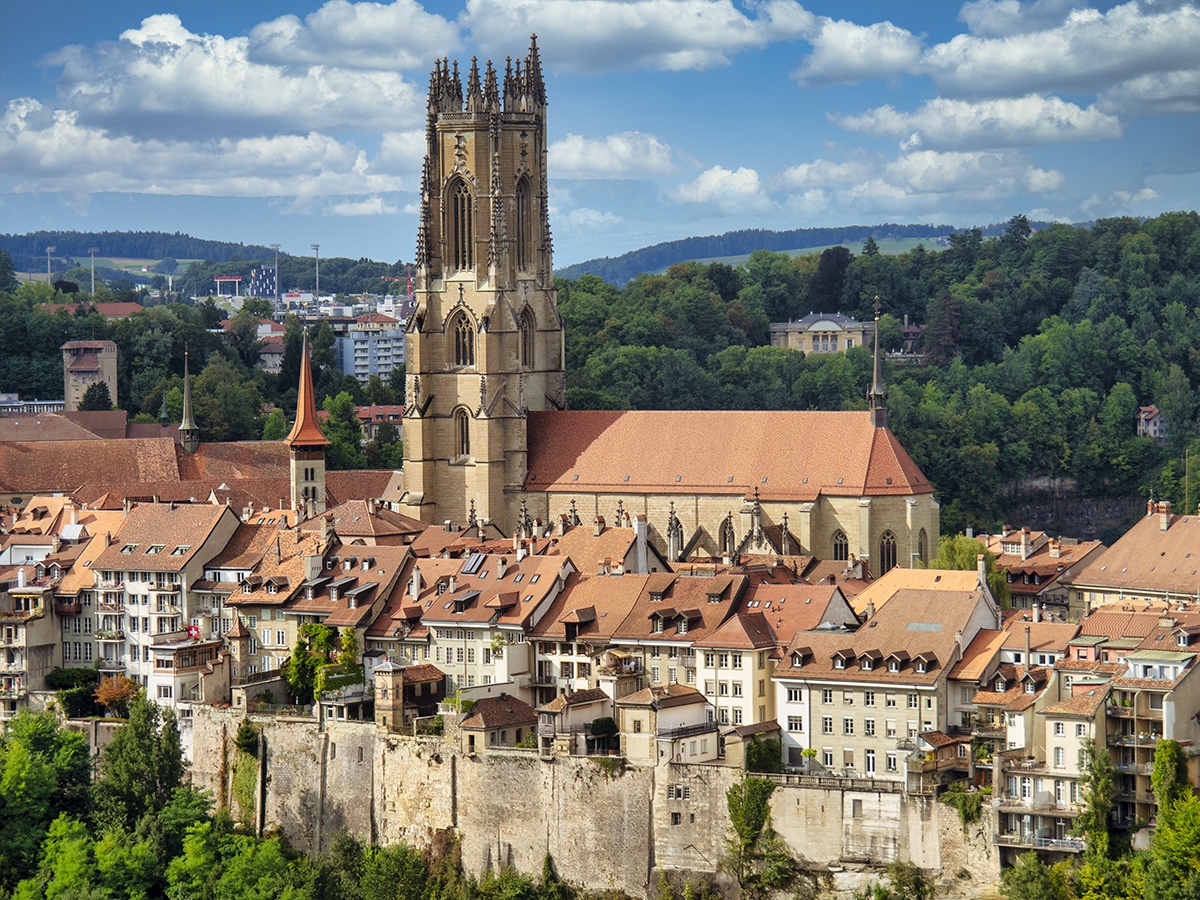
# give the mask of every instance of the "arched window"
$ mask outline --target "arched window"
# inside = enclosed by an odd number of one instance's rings
[[[470,417],[467,409],[459,409],[454,415],[455,429],[455,444],[458,456],[466,457],[470,455]]]
[[[884,575],[897,564],[897,540],[894,533],[889,530],[881,534],[879,546],[879,576]]]
[[[923,563],[928,562],[928,543],[927,534],[924,528],[919,530],[917,545],[917,551],[918,559]]]
[[[451,271],[463,271],[473,268],[473,197],[467,183],[461,179],[454,179],[447,188],[447,217],[448,221],[447,246]]]
[[[536,327],[533,316],[532,311],[527,308],[520,317],[520,360],[522,367],[533,369],[535,364],[535,335]]]
[[[473,323],[465,313],[460,313],[452,321],[451,329],[454,343],[454,366],[471,366],[475,365],[474,330]]]
[[[529,270],[532,266],[532,249],[533,241],[532,224],[533,220],[531,191],[528,179],[523,177],[517,184],[516,195],[516,258],[518,270]]]
[[[833,559],[837,561],[847,561],[849,558],[849,544],[848,539],[845,533],[839,529],[833,534]]]

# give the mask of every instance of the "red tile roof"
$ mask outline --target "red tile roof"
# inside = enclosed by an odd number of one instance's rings
[[[285,441],[290,448],[310,448],[327,446],[329,442],[322,432],[318,422],[310,359],[307,340],[303,340],[302,345],[301,376],[298,394],[296,419],[292,429]]]
[[[748,495],[757,486],[761,499],[809,501],[821,496],[901,495],[931,493],[933,488],[888,429],[873,429],[867,412],[817,412],[567,411],[528,414],[529,456],[526,490],[566,492],[604,490],[734,494]]]

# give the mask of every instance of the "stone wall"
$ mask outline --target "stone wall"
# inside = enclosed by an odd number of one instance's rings
[[[621,889],[634,896],[653,896],[659,869],[676,880],[702,877],[724,888],[733,887],[719,870],[729,826],[726,792],[743,773],[723,765],[623,766],[620,761],[570,757],[543,759],[526,750],[497,750],[471,757],[438,739],[388,735],[368,722],[329,722],[322,731],[315,718],[250,717],[261,728],[266,759],[265,830],[280,830],[300,849],[313,853],[325,848],[339,830],[383,844],[403,843],[427,848],[439,832],[454,831],[460,838],[464,869],[475,875],[508,866],[536,875],[548,853],[561,877],[592,890]],[[910,861],[927,872],[939,873],[946,887],[996,883],[1000,864],[990,841],[990,827],[980,823],[963,830],[956,811],[927,797],[870,788],[859,781],[817,786],[782,779],[771,797],[772,827],[806,866],[817,871],[831,864],[878,872],[893,860]],[[241,710],[196,707],[191,726],[192,778],[227,803],[232,741],[242,717]],[[963,870],[973,878],[955,880]]]

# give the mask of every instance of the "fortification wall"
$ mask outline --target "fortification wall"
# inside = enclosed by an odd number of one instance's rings
[[[725,876],[718,874],[729,826],[726,792],[743,774],[730,766],[666,764],[656,767],[623,767],[585,758],[542,759],[527,751],[495,751],[470,757],[437,739],[385,735],[368,722],[328,722],[323,731],[315,719],[250,717],[262,730],[266,767],[264,827],[281,831],[301,850],[318,853],[342,829],[365,840],[428,847],[438,832],[453,831],[460,837],[464,868],[474,875],[509,866],[536,875],[548,853],[562,878],[593,890],[618,888],[638,897],[654,895],[657,868],[682,878],[704,875],[724,887]],[[927,872],[939,872],[946,888],[997,882],[1000,864],[984,823],[963,828],[956,811],[928,797],[868,789],[858,782],[836,786],[779,784],[771,796],[772,826],[799,859],[813,869],[836,865],[877,870],[894,861],[910,861]],[[234,738],[242,715],[238,710],[197,708],[192,723],[192,779],[227,804]],[[967,871],[972,879],[954,878]]]

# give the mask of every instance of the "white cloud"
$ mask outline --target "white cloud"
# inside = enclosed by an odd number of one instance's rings
[[[0,169],[16,192],[61,191],[84,193],[107,191],[237,197],[307,197],[382,193],[401,189],[402,179],[374,172],[365,152],[353,145],[318,133],[191,142],[159,140],[138,140],[127,135],[113,135],[81,123],[76,112],[44,109],[39,102],[24,98],[10,102],[0,122]]]
[[[1029,95],[1021,98],[1005,98],[975,102],[942,98],[930,100],[913,112],[903,112],[886,105],[852,116],[832,116],[832,121],[847,129],[878,137],[903,138],[905,147],[935,149],[989,149],[1092,140],[1117,139],[1124,130],[1116,116],[1101,112],[1093,105],[1085,109],[1056,97]]]
[[[217,133],[227,137],[343,128],[382,130],[420,121],[422,99],[413,86],[395,72],[354,70],[318,65],[285,68],[253,62],[248,55],[249,39],[195,34],[183,27],[177,15],[161,14],[146,18],[138,28],[125,31],[118,41],[102,43],[90,48],[74,46],[61,50],[49,60],[62,66],[58,87],[60,106],[79,112],[79,122],[139,137],[181,137]]]
[[[329,206],[326,212],[329,215],[347,217],[374,216],[394,214],[398,211],[398,207],[377,196],[358,200],[346,200]]]
[[[585,72],[646,68],[674,71],[709,68],[727,64],[734,53],[767,45],[771,41],[795,39],[808,31],[816,19],[794,0],[771,0],[745,4],[756,15],[749,17],[730,0],[468,0],[463,20],[484,52],[508,53],[536,31],[545,61],[554,67]]]
[[[674,171],[671,148],[652,135],[639,132],[626,132],[592,139],[569,133],[564,138],[550,145],[548,149],[550,171],[555,179],[626,179],[647,178],[669,174]]]
[[[805,36],[814,49],[791,75],[802,85],[818,85],[838,83],[855,84],[873,77],[890,77],[911,69],[918,63],[921,53],[921,38],[887,21],[864,26],[847,21],[822,18],[814,30]]]
[[[1200,111],[1200,68],[1194,70],[1145,75],[1114,86],[1101,93],[1098,104],[1101,108],[1131,116],[1147,116],[1169,114],[1188,114]]]
[[[974,0],[964,4],[960,11],[959,19],[966,23],[972,34],[987,37],[1001,37],[1038,31],[1060,24],[1074,8],[1084,5],[1083,0],[1039,0],[1023,3],[1018,0]]]
[[[1133,204],[1157,199],[1159,195],[1156,191],[1150,188],[1142,188],[1133,192],[1121,190],[1115,191],[1104,198],[1094,194],[1080,204],[1080,209],[1089,216],[1098,217],[1130,212]]]
[[[1140,4],[1135,0],[1102,12],[1092,9],[1075,9],[1057,27],[999,38],[959,35],[930,49],[923,58],[921,69],[929,73],[942,93],[956,95],[1009,96],[1061,90],[1099,91],[1112,84],[1151,74],[1193,69],[1200,65],[1200,11],[1190,4],[1161,7]]]
[[[426,135],[420,129],[400,132],[384,132],[381,137],[380,149],[372,163],[373,170],[381,173],[399,175],[413,179],[414,183],[419,179],[426,149]]]
[[[836,162],[825,159],[819,159],[811,162],[799,164],[784,170],[779,179],[783,188],[794,190],[805,190],[813,188],[823,188],[838,184],[852,183],[868,177],[873,168],[870,163],[863,161]]]
[[[717,165],[704,172],[692,182],[680,185],[670,192],[670,196],[678,202],[684,203],[713,205],[725,215],[770,211],[774,206],[760,182],[757,170],[742,167],[734,171]]]
[[[582,207],[571,211],[566,218],[575,228],[590,231],[601,231],[609,228],[621,222],[622,218],[610,211],[600,211],[586,207]]]
[[[905,154],[887,164],[883,176],[888,186],[910,193],[957,194],[979,199],[991,199],[1021,192],[1042,193],[1057,190],[1066,182],[1061,172],[1038,168],[1023,154],[1008,152],[940,152],[921,150]]]
[[[284,66],[313,65],[389,70],[428,66],[434,59],[459,47],[458,27],[441,16],[428,13],[416,0],[396,0],[390,3],[362,2],[352,3],[345,0],[331,0],[303,19],[291,14],[254,26],[250,34],[250,60]]]

